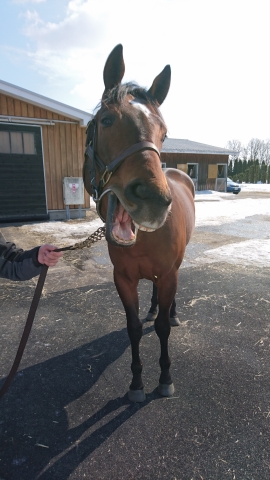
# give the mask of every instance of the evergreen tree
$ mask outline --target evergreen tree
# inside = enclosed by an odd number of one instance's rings
[[[232,160],[230,160],[228,167],[228,176],[231,177],[233,176],[233,167]]]
[[[270,184],[270,165],[269,163],[267,170],[267,183]]]
[[[261,169],[261,179],[262,183],[266,183],[267,171],[267,165],[265,165],[265,162],[262,162]]]
[[[238,173],[238,158],[236,158],[234,162],[233,172],[233,176],[237,175]]]
[[[238,182],[241,184],[244,180],[244,173],[240,173],[238,176]]]
[[[244,173],[244,181],[247,183],[250,181],[249,178],[250,173],[248,168],[247,168]]]
[[[238,164],[238,172],[239,174],[243,172],[243,163],[241,159],[239,159]]]
[[[254,172],[255,168],[254,165],[250,165],[249,172],[249,181],[250,183],[254,183]]]
[[[260,179],[260,166],[259,164],[255,164],[254,169],[254,183],[257,183]]]

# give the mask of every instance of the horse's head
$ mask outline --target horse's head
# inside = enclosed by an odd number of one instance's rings
[[[97,204],[97,210],[101,217],[106,220],[106,237],[109,242],[123,246],[129,246],[135,243],[138,230],[151,232],[159,228],[165,223],[171,205],[171,194],[164,174],[161,168],[159,153],[166,134],[166,127],[158,108],[164,100],[168,92],[170,84],[170,67],[166,66],[162,72],[156,77],[151,87],[148,91],[132,83],[121,84],[125,69],[122,52],[122,45],[117,45],[109,56],[104,68],[104,80],[105,88],[99,109],[88,127],[87,136],[86,158],[84,168],[84,181],[86,189],[92,195]]]

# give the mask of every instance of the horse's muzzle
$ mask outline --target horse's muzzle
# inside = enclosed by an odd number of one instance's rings
[[[132,203],[139,206],[146,203],[150,203],[158,208],[168,208],[172,202],[172,198],[168,186],[165,192],[162,192],[147,183],[143,182],[141,179],[137,178],[128,183],[124,191],[124,195],[127,200]]]

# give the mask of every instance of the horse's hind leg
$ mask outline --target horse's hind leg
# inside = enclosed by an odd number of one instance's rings
[[[153,283],[153,288],[151,302],[151,306],[148,313],[146,317],[146,321],[152,321],[156,319],[158,312],[158,301],[157,288]]]
[[[170,325],[173,326],[179,326],[180,324],[180,323],[176,310],[176,302],[174,297],[170,310]]]
[[[151,306],[145,320],[148,321],[152,321],[156,319],[158,312],[158,297],[157,288],[155,284],[153,284],[153,291],[151,301]],[[179,326],[180,324],[179,318],[178,318],[176,310],[176,302],[174,297],[170,310],[170,325],[173,326]]]
[[[158,392],[163,396],[171,396],[174,392],[174,387],[170,373],[170,367],[171,363],[168,351],[168,341],[171,327],[170,324],[170,309],[176,292],[177,284],[177,271],[173,278],[163,280],[162,284],[158,287],[159,305],[159,312],[155,322],[155,330],[160,340],[161,352],[159,363],[160,363],[161,371],[159,382]]]
[[[139,345],[142,335],[142,323],[138,316],[139,306],[137,288],[138,282],[132,282],[127,279],[115,274],[114,277],[116,287],[126,312],[128,334],[130,338],[132,357],[131,369],[133,376],[128,395],[130,400],[136,402],[143,402],[145,398],[144,388],[142,380],[142,363],[139,354]]]

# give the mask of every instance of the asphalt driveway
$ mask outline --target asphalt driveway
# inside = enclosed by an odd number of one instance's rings
[[[225,234],[211,231],[208,237],[205,229],[198,229],[190,246],[185,267],[180,269],[177,302],[181,325],[172,329],[170,339],[171,369],[176,392],[172,398],[161,398],[156,391],[159,375],[159,343],[151,323],[145,323],[141,344],[146,400],[143,404],[130,404],[126,394],[131,379],[130,368],[131,359],[129,341],[125,326],[125,316],[111,277],[111,268],[105,257],[105,242],[95,246],[99,261],[93,270],[81,269],[69,259],[48,278],[30,338],[18,373],[6,396],[0,401],[0,478],[6,480],[160,479],[173,480],[265,480],[270,478],[269,425],[270,419],[270,358],[269,353],[270,269],[219,262],[192,264],[192,258],[206,242],[225,245],[229,241]],[[27,314],[35,286],[33,281],[18,283],[0,280],[1,296],[1,386],[11,366]],[[142,318],[147,314],[151,292],[151,282],[143,281],[140,285],[140,313]],[[18,226],[10,226],[13,239]],[[86,266],[93,265],[94,259],[88,258]]]

